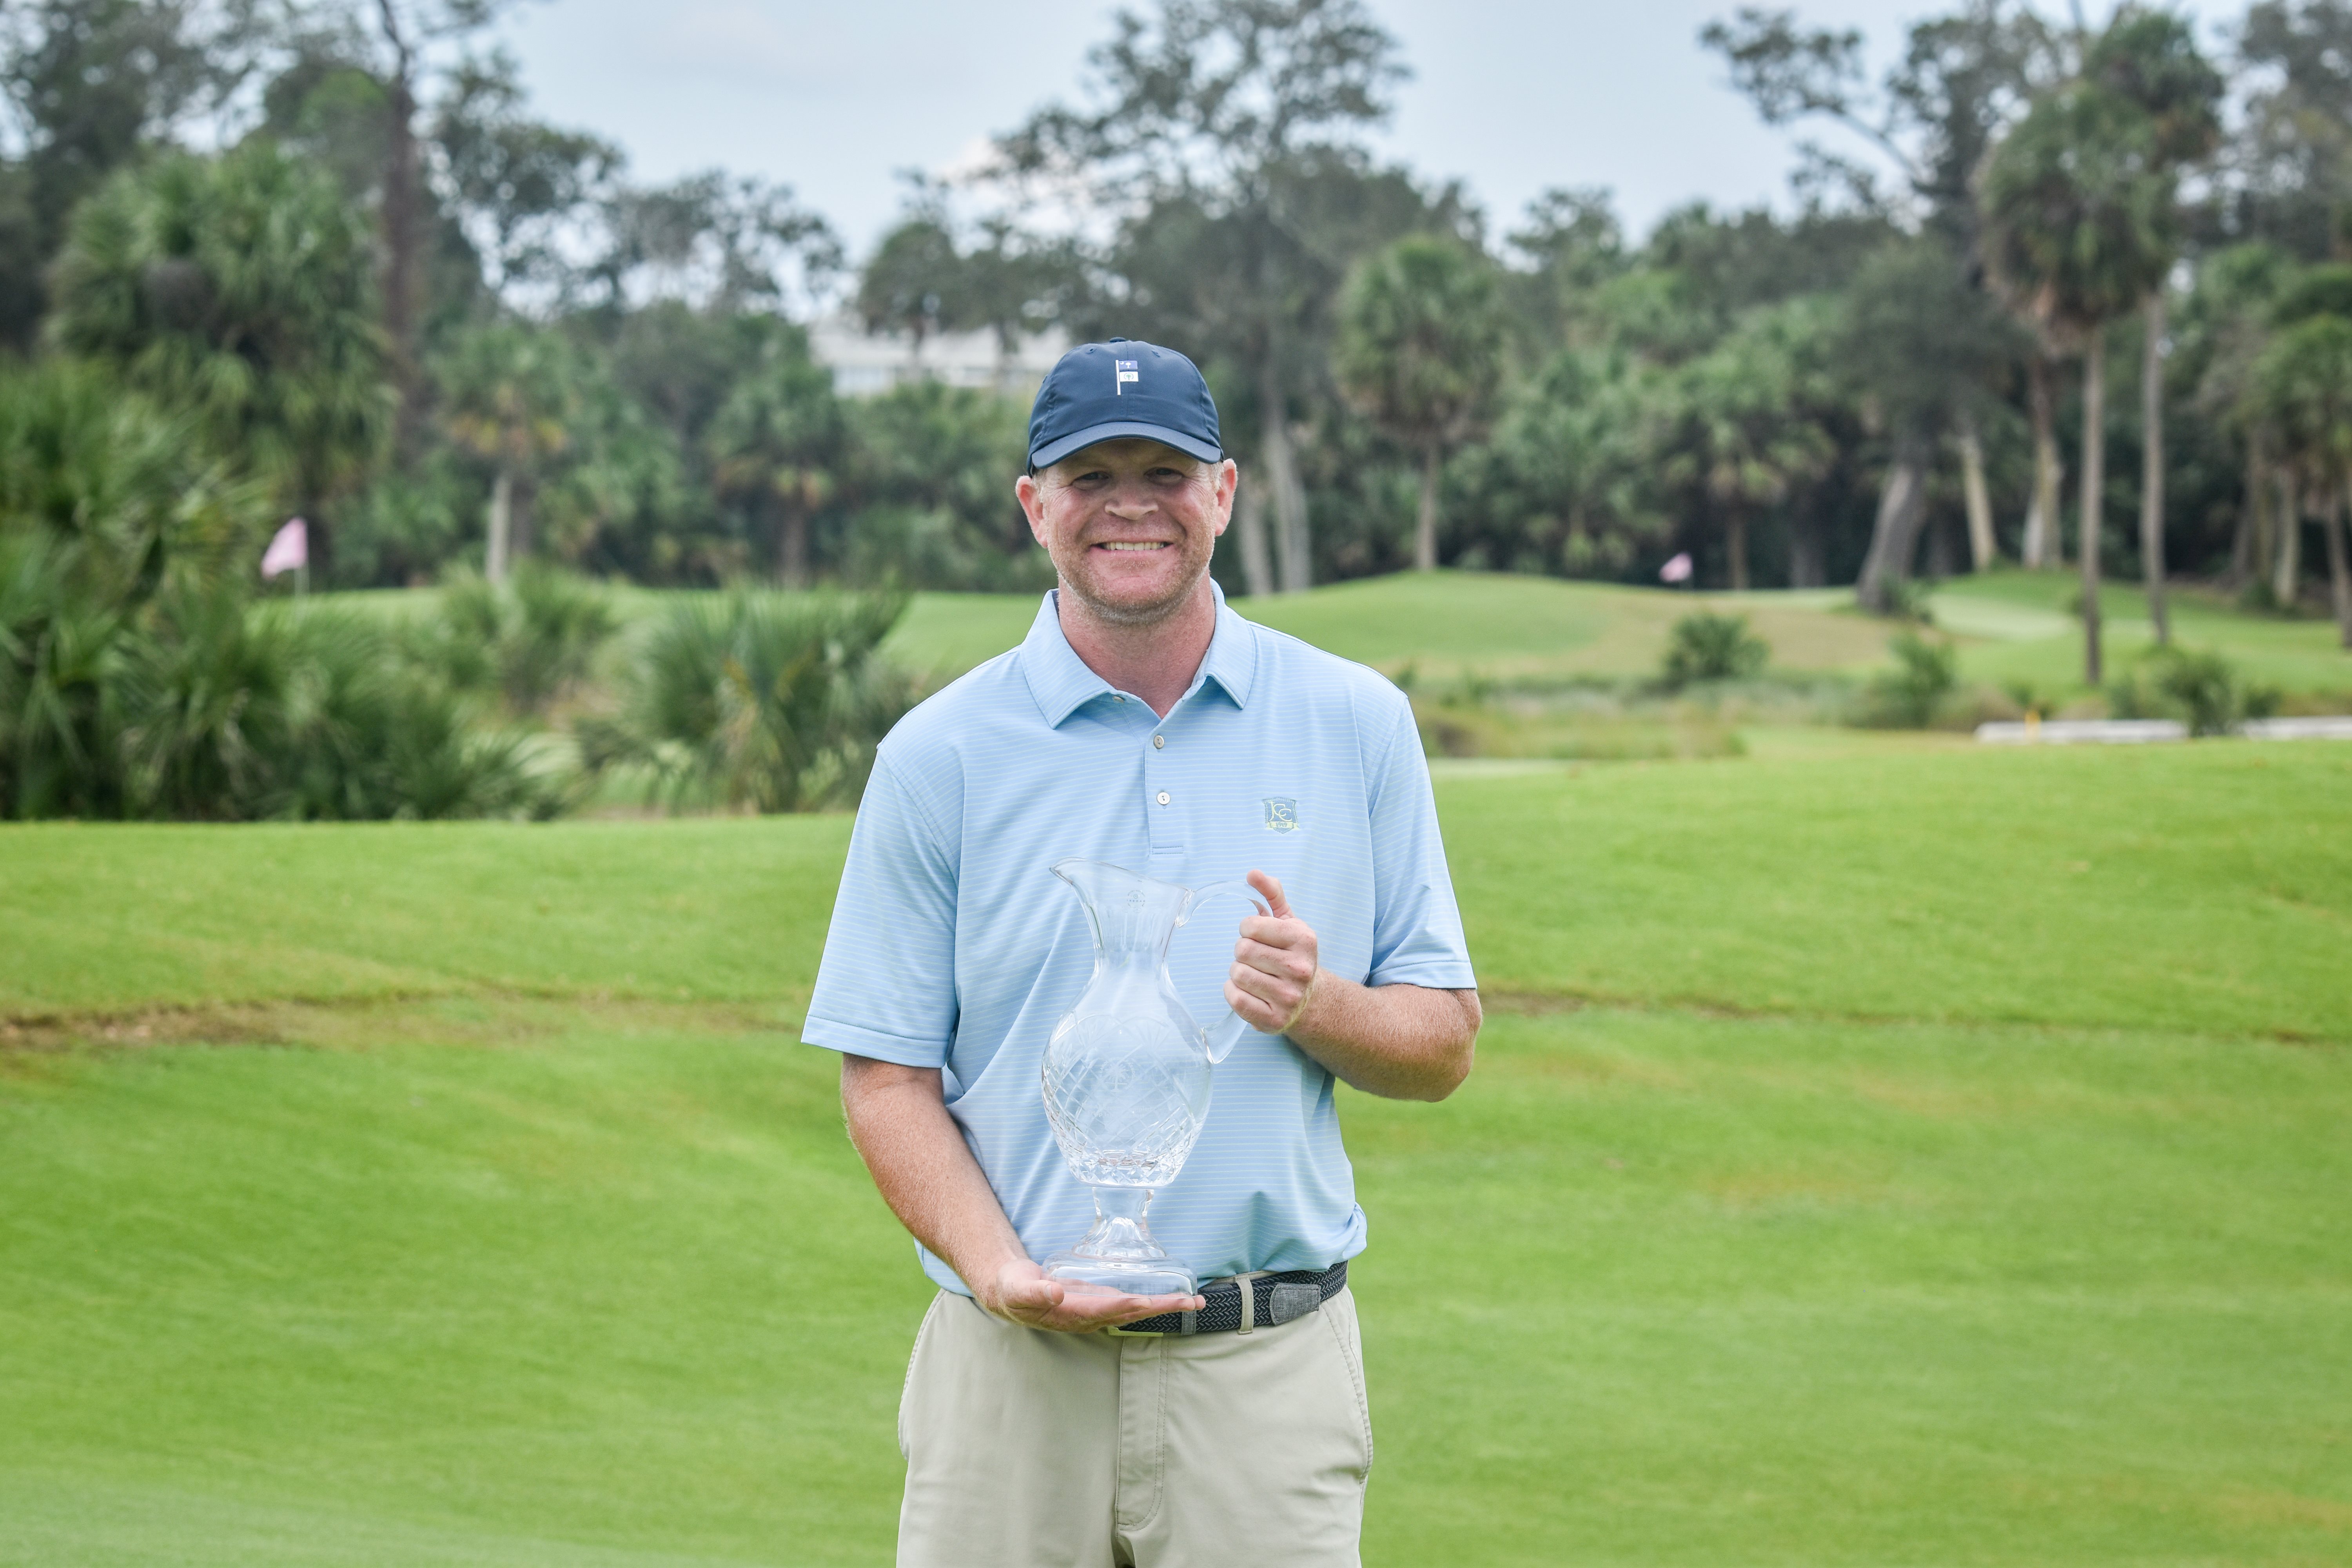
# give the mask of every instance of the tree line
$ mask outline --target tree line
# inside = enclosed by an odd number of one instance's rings
[[[1245,593],[1431,564],[1643,580],[1686,552],[1709,586],[1855,584],[1869,608],[1904,610],[1919,579],[2011,561],[2080,570],[2094,681],[2102,578],[2139,576],[2161,629],[2165,584],[2191,574],[2285,609],[2330,591],[2352,637],[2341,513],[2352,392],[2352,4],[2264,0],[2204,39],[2176,14],[2126,5],[2095,26],[1985,0],[1916,23],[1875,80],[1858,34],[1750,8],[1707,26],[1701,39],[1767,124],[1818,126],[1781,208],[1681,207],[1635,238],[1599,189],[1557,188],[1499,224],[1464,189],[1377,157],[1370,143],[1408,71],[1393,40],[1359,0],[1169,0],[1118,16],[1077,91],[998,136],[992,163],[955,184],[917,183],[901,222],[860,259],[785,186],[716,170],[661,184],[635,180],[620,147],[535,117],[514,61],[488,44],[501,0],[35,0],[0,18],[0,311],[13,462],[48,466],[1,523],[99,516],[68,453],[123,443],[177,454],[133,471],[163,489],[125,505],[208,521],[164,530],[183,556],[243,571],[284,517],[309,520],[316,581],[385,586],[541,560],[641,582],[1032,588],[1045,577],[1008,491],[1026,411],[1006,398],[914,379],[877,398],[842,398],[809,351],[809,317],[836,308],[919,344],[941,331],[1143,336],[1186,349],[1209,374],[1246,479],[1221,577]]]
[[[1405,68],[1369,11],[1350,4],[1169,0],[1095,49],[1087,95],[1044,109],[997,142],[998,164],[975,182],[994,204],[961,241],[937,193],[882,245],[859,295],[869,320],[916,331],[1058,320],[1084,336],[1118,331],[1183,344],[1205,362],[1246,470],[1229,575],[1250,593],[1294,590],[1322,579],[1435,563],[1648,580],[1669,555],[1693,553],[1702,580],[1732,588],[1853,583],[1869,610],[1906,610],[1920,578],[2011,562],[2081,571],[2087,683],[2101,679],[2099,586],[2108,572],[2142,578],[2159,639],[2168,639],[2166,584],[2185,573],[2291,612],[2313,591],[2313,536],[2347,647],[2352,633],[2344,522],[2352,275],[2352,8],[2336,0],[2263,0],[2205,41],[2175,12],[2125,4],[2096,26],[1981,0],[1912,26],[1891,68],[1871,80],[1859,32],[1808,26],[1791,11],[1742,9],[1700,37],[1766,124],[1832,128],[1867,158],[1806,142],[1790,212],[1682,207],[1633,244],[1601,190],[1550,190],[1497,237],[1466,192],[1379,163],[1366,148]],[[1097,220],[1092,243],[1024,237],[1023,216],[1076,204]]]

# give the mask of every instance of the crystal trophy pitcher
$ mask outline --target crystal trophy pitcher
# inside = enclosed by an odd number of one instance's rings
[[[1165,964],[1172,934],[1212,896],[1235,895],[1269,912],[1246,882],[1223,881],[1195,889],[1157,880],[1104,862],[1066,858],[1050,868],[1084,900],[1096,942],[1095,967],[1089,985],[1050,1037],[1041,1068],[1045,1109],[1069,1169],[1094,1192],[1096,1221],[1083,1240],[1045,1260],[1047,1276],[1084,1287],[1144,1295],[1193,1293],[1196,1273],[1152,1241],[1145,1217],[1152,1192],[1176,1178],[1204,1124],[1210,1103],[1212,1066],[1228,1056],[1248,1025],[1230,1010],[1213,1030],[1197,1026],[1176,994]]]

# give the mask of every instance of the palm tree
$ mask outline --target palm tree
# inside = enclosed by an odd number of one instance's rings
[[[2352,319],[2331,314],[2313,316],[2284,331],[2264,353],[2255,368],[2256,400],[2278,442],[2280,458],[2294,477],[2297,489],[2315,501],[2327,552],[2333,600],[2342,646],[2352,650],[2352,564],[2347,564],[2345,510],[2352,493]],[[2294,527],[2294,509],[2290,508],[2285,525]]]
[[[2263,331],[2252,343],[2252,362],[2244,380],[2242,411],[2260,442],[2274,447],[2282,439],[2264,370],[2265,356],[2292,331],[2312,321],[2329,318],[2352,321],[2352,264],[2328,263],[2300,269],[2284,280],[2270,278],[2269,299],[2261,301]],[[2277,496],[2268,578],[2273,602],[2290,610],[2298,598],[2301,572],[2302,523],[2310,505],[2325,505],[2332,483],[2323,478],[2315,485],[2311,466],[2288,460],[2277,466]]]
[[[720,493],[743,497],[749,501],[756,526],[771,529],[777,580],[790,587],[804,586],[809,578],[809,523],[812,513],[832,495],[834,469],[845,446],[845,422],[827,370],[810,360],[802,342],[782,343],[734,388],[715,417],[708,438]]]
[[[2057,381],[2063,352],[2039,331],[2025,360],[2028,409],[2033,455],[2032,484],[2021,548],[2021,563],[2030,569],[2064,565],[2062,518],[2063,463],[2056,435]]]
[[[1446,454],[1481,432],[1491,413],[1501,374],[1503,323],[1493,269],[1457,241],[1433,234],[1402,237],[1366,259],[1349,279],[1341,302],[1335,369],[1350,398],[1388,436],[1419,455],[1421,470],[1414,541],[1414,568],[1427,572],[1436,566],[1437,484]]]
[[[1510,500],[1515,535],[1538,551],[1545,569],[1583,575],[1615,573],[1629,565],[1638,546],[1671,534],[1656,480],[1656,432],[1666,424],[1674,404],[1672,372],[1610,351],[1567,347],[1515,390],[1488,448],[1491,479]],[[1790,575],[1795,585],[1819,586],[1823,576],[1820,531],[1799,518],[1790,541]]]
[[[217,577],[240,552],[258,551],[260,539],[277,521],[269,496],[261,481],[235,475],[205,448],[188,413],[162,414],[148,398],[126,390],[102,366],[51,357],[23,368],[0,368],[0,532],[41,534],[73,558],[79,588],[110,603],[135,603],[150,598],[169,569]]]
[[[2086,54],[2084,74],[2137,108],[2147,117],[2157,177],[2171,181],[2180,168],[2206,158],[2219,141],[2222,77],[2200,56],[2188,21],[2169,12],[2125,7]],[[2141,544],[2144,578],[2150,616],[2158,643],[2170,642],[2165,595],[2163,356],[2167,327],[2167,296],[2160,276],[2143,302]]]
[[[2263,243],[2237,246],[2210,256],[2202,264],[2181,325],[2195,379],[2191,405],[2217,430],[2244,449],[2243,489],[2232,541],[2229,582],[2233,588],[2270,580],[2276,540],[2276,495],[2280,476],[2273,460],[2272,439],[2255,395],[2253,370],[2269,342],[2273,306],[2292,265],[2284,253]]]
[[[1865,395],[1868,413],[1888,436],[1889,468],[1857,590],[1859,603],[1872,614],[1885,615],[1895,606],[1895,587],[1908,579],[1927,515],[1928,471],[1937,437],[1950,427],[1968,437],[1972,403],[1995,366],[2011,354],[2010,339],[1970,279],[1965,258],[1931,233],[1883,247],[1867,258],[1843,293],[1837,357]]]
[[[178,153],[115,176],[77,211],[53,274],[57,306],[48,329],[58,347],[105,363],[166,408],[190,411],[210,448],[242,471],[269,482],[281,512],[299,510],[313,519],[365,477],[389,428],[394,401],[374,300],[373,239],[365,216],[350,206],[331,177],[257,139],[214,160]]]
[[[504,583],[511,561],[530,555],[535,485],[546,461],[567,449],[578,401],[576,354],[567,341],[553,331],[508,321],[461,333],[437,368],[445,419],[451,436],[461,447],[495,465],[488,518],[485,575],[494,584]]]
[[[2101,679],[2100,562],[2101,497],[2104,486],[2105,332],[2107,322],[2139,308],[2166,275],[2178,248],[2174,185],[2152,118],[2128,99],[2092,81],[2075,80],[2036,105],[1992,153],[1984,180],[1988,259],[2005,297],[2053,342],[2080,346],[2084,358],[2084,422],[2080,533],[2085,680],[2095,687]]]
[[[910,344],[909,366],[919,366],[923,345],[932,331],[958,330],[966,324],[964,261],[942,219],[935,213],[919,211],[887,235],[862,273],[856,306],[869,332],[904,331]]]
[[[1732,591],[1746,592],[1750,584],[1747,525],[1755,510],[1780,505],[1828,473],[1837,450],[1822,416],[1833,401],[1819,349],[1827,333],[1826,309],[1817,300],[1802,299],[1749,318],[1708,353],[1683,366],[1675,377],[1664,471],[1675,481],[1696,480],[1723,521]]]

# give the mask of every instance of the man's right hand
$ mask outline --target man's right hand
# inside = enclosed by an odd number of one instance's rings
[[[1094,1331],[1166,1312],[1202,1309],[1198,1295],[1139,1296],[1073,1287],[1050,1279],[1028,1256],[941,1099],[941,1072],[845,1054],[841,1086],[848,1130],[887,1202],[916,1237],[956,1271],[986,1311],[1015,1324],[1066,1332]]]
[[[1197,1295],[1138,1296],[1072,1285],[1047,1278],[1042,1267],[1026,1258],[1004,1261],[992,1280],[971,1280],[977,1300],[991,1314],[1024,1326],[1059,1331],[1089,1332],[1169,1312],[1202,1310],[1205,1301]]]

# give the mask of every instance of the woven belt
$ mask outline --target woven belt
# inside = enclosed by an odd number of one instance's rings
[[[1105,1331],[1115,1335],[1190,1335],[1239,1331],[1242,1324],[1242,1291],[1249,1292],[1252,1328],[1275,1327],[1317,1310],[1346,1286],[1347,1264],[1344,1260],[1323,1271],[1304,1270],[1255,1275],[1242,1280],[1217,1280],[1199,1289],[1205,1305],[1197,1311],[1163,1313]]]

